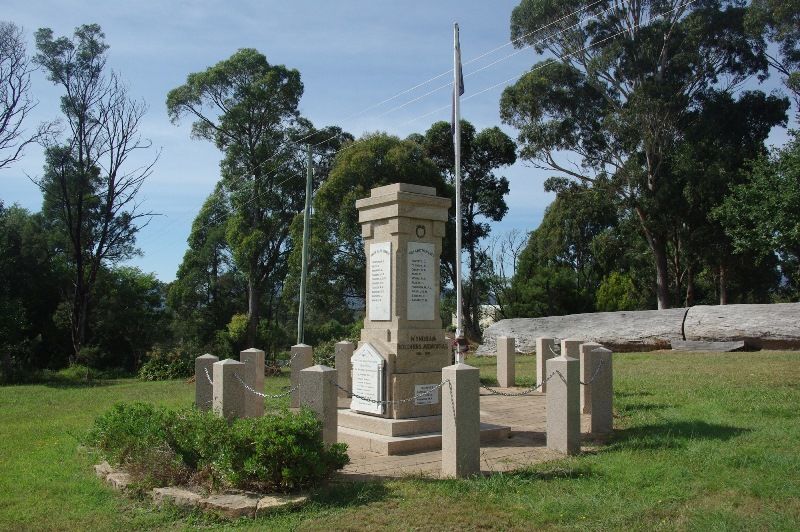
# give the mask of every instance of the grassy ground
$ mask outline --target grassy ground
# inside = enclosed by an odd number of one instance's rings
[[[598,452],[553,462],[515,473],[462,481],[407,480],[364,484],[337,483],[318,490],[304,509],[254,521],[221,522],[201,515],[154,509],[147,503],[120,496],[95,479],[91,470],[92,457],[77,449],[77,436],[89,427],[94,417],[118,401],[145,400],[168,405],[188,405],[193,399],[193,385],[180,381],[149,383],[121,379],[93,386],[33,385],[0,388],[0,529],[163,529],[236,527],[246,529],[361,529],[368,528],[435,529],[587,529],[800,530],[800,353],[762,352],[718,354],[655,353],[614,355],[616,437]],[[533,357],[519,357],[518,384],[532,384]],[[484,358],[467,360],[480,367],[485,384],[494,382],[494,359]],[[268,378],[268,391],[275,394],[288,383],[286,378]]]

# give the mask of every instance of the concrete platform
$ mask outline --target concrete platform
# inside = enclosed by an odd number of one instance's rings
[[[385,456],[405,454],[441,449],[441,431],[397,436],[391,436],[340,426],[338,432],[338,441],[347,443],[349,448],[375,453]],[[507,439],[510,433],[510,427],[485,423],[481,423],[481,443],[487,443]]]
[[[374,433],[387,436],[404,436],[423,433],[439,432],[441,426],[441,415],[402,419],[390,419],[358,413],[349,409],[338,408],[338,425],[345,428]]]
[[[511,427],[510,437],[491,442],[481,442],[481,469],[483,474],[504,471],[510,471],[546,461],[564,458],[561,454],[547,449],[545,432],[546,416],[545,405],[547,396],[537,393],[520,397],[493,396],[482,393],[480,400],[481,422]],[[380,480],[418,476],[434,478],[439,477],[441,469],[441,449],[431,450],[411,454],[383,455],[369,450],[349,448],[350,463],[335,476],[338,481]],[[589,424],[589,415],[582,415],[583,450],[591,452],[597,448],[597,442],[588,434]],[[521,388],[502,389],[498,391],[519,392]]]

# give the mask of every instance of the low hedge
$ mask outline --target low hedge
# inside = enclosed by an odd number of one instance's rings
[[[296,414],[285,410],[279,414],[256,418],[238,419],[230,423],[210,412],[203,412],[192,408],[172,410],[140,402],[117,404],[108,412],[98,417],[86,437],[86,444],[99,450],[110,463],[124,467],[143,488],[190,483],[204,485],[211,489],[230,487],[255,490],[288,492],[310,486],[326,479],[349,462],[345,444],[334,444],[327,449],[322,440],[322,426],[312,411],[305,409]]]

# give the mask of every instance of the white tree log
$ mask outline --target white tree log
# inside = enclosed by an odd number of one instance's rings
[[[490,355],[495,353],[495,337],[500,336],[514,336],[517,340],[516,346],[519,352],[535,352],[535,338],[542,336],[559,339],[570,338],[597,342],[616,352],[662,349],[668,349],[672,340],[732,341],[743,340],[750,347],[784,349],[800,347],[800,303],[751,305],[699,306],[663,310],[593,313],[537,318],[524,318],[501,320],[484,331],[484,342],[477,350],[478,355]]]

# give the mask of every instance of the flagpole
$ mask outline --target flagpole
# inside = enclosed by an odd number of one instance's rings
[[[460,349],[460,340],[463,339],[462,314],[461,252],[462,248],[462,225],[461,202],[461,146],[460,113],[461,70],[459,28],[458,23],[454,23],[454,78],[453,93],[454,127],[455,178],[456,242],[456,341],[455,353],[456,363],[463,363],[463,355]]]

